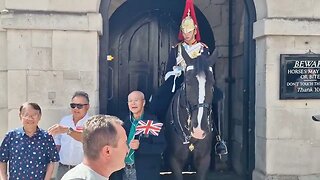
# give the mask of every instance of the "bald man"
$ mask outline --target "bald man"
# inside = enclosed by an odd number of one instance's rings
[[[160,180],[160,171],[161,155],[164,150],[166,146],[164,135],[164,131],[162,128],[158,136],[150,134],[144,135],[146,134],[135,135],[137,123],[141,120],[147,123],[147,120],[151,120],[155,123],[159,123],[155,116],[145,111],[145,101],[144,94],[140,91],[132,91],[128,96],[128,106],[130,111],[130,115],[126,119],[124,122],[124,126],[128,139],[129,152],[126,157],[125,162],[126,165],[124,170],[123,179],[126,180],[149,180],[151,179],[156,180]]]

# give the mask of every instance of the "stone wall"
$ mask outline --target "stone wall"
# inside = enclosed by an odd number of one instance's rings
[[[71,97],[74,91],[79,90],[85,90],[90,94],[92,107],[96,107],[98,102],[96,100],[98,87],[97,66],[97,55],[98,51],[97,32],[91,32],[57,31],[21,30],[7,30],[8,46],[8,109],[17,109],[22,102],[27,101],[32,101],[40,103],[41,107],[45,109],[50,109],[56,113],[44,113],[42,120],[44,127],[57,122],[57,118],[49,116],[49,114],[54,115],[63,114],[66,112],[58,112],[67,108]],[[17,112],[15,112],[9,119],[9,129],[15,127],[21,123],[17,119]]]
[[[0,0],[0,11],[1,11],[5,9],[5,0]]]
[[[1,24],[0,25],[0,117],[2,117],[0,120],[1,125],[0,130],[0,140],[3,138],[4,134],[7,130],[8,126],[8,113],[7,94],[7,51],[6,40],[7,38],[5,29],[2,29]],[[5,9],[5,2],[4,0],[0,0],[0,16],[1,14],[3,9]]]
[[[92,12],[94,13],[99,12],[100,0],[70,0],[66,1],[62,0],[5,0],[5,8],[8,9],[18,10],[29,11],[37,11],[58,12],[65,12],[84,13]]]
[[[0,90],[0,117],[3,117],[0,119],[0,123],[2,124],[0,128],[0,138],[1,140],[4,134],[3,133],[7,131],[8,125],[8,113],[7,94],[7,62],[6,39],[6,32],[0,28]]]
[[[77,90],[83,90],[89,93],[91,107],[90,114],[94,114],[98,112],[99,99],[98,92],[98,83],[99,37],[102,33],[102,20],[99,10],[100,1],[85,0],[73,1],[49,1],[27,0],[23,1],[17,0],[0,1],[0,7],[9,10],[1,13],[0,20],[0,84],[1,88],[0,95],[0,113],[1,117],[0,139],[2,139],[5,133],[10,129],[21,126],[18,116],[18,109],[21,104],[26,101],[31,101],[39,103],[43,110],[43,116],[39,126],[46,129],[53,124],[59,122],[60,118],[69,113],[69,105],[72,94]]]
[[[319,114],[319,100],[279,100],[280,66],[280,54],[291,54],[306,53],[310,50],[316,53],[320,53],[320,44],[319,46],[320,34],[320,2],[311,0],[304,1],[298,0],[286,0],[282,1],[268,0],[264,2],[260,1],[255,1],[257,10],[257,21],[254,25],[254,37],[257,43],[256,58],[256,162],[256,167],[253,174],[253,179],[257,180],[274,179],[319,179],[320,169],[320,124],[316,123],[311,120],[311,116],[315,114]]]

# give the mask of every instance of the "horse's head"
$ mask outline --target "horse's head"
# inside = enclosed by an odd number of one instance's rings
[[[182,55],[187,65],[185,72],[185,89],[187,110],[189,115],[188,126],[191,136],[197,139],[203,139],[209,133],[211,133],[211,120],[212,104],[214,88],[214,78],[213,71],[211,66],[213,62],[210,59],[203,56],[198,56],[197,58],[191,59],[187,52],[182,47]]]

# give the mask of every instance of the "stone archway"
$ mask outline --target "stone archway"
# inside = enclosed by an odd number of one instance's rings
[[[108,103],[113,105],[108,107],[108,113],[120,116],[120,111],[127,115],[126,98],[130,91],[137,89],[143,91],[147,99],[156,91],[163,80],[165,69],[171,46],[177,44],[177,36],[183,10],[184,7],[179,0],[175,1],[155,1],[151,2],[147,0],[141,0],[138,2],[144,5],[136,7],[137,1],[128,1],[122,4],[112,16],[109,21],[110,25],[109,40],[110,53],[115,57],[114,61],[108,63],[108,67],[111,71],[109,81],[109,94]],[[213,33],[209,24],[201,12],[196,9],[201,34],[204,43],[208,44],[209,47],[212,51],[214,48],[214,40]],[[141,69],[137,66],[144,66]]]
[[[243,13],[241,17],[241,24],[236,28],[239,28],[238,34],[232,36],[236,36],[246,43],[243,47],[242,54],[242,59],[249,59],[242,64],[247,64],[246,73],[242,75],[251,80],[241,82],[246,92],[242,96],[241,104],[242,109],[240,113],[244,116],[240,120],[243,121],[241,128],[243,132],[241,143],[245,144],[241,154],[238,155],[246,161],[240,160],[240,159],[235,163],[231,161],[229,161],[227,166],[232,167],[240,165],[235,164],[239,162],[243,168],[236,170],[240,173],[247,174],[251,177],[251,173],[253,170],[255,162],[254,156],[255,152],[254,144],[255,142],[254,133],[255,117],[254,113],[255,89],[254,81],[255,77],[255,55],[254,51],[255,47],[255,43],[252,39],[252,26],[256,18],[254,4],[252,0],[243,0]],[[228,88],[231,89],[225,81],[230,81],[232,84],[232,70],[230,75],[230,71],[228,69],[233,68],[226,63],[227,62],[237,58],[229,55],[231,49],[227,46],[230,42],[228,39],[231,32],[224,34],[224,40],[216,39],[215,45],[219,50],[219,55],[220,61],[216,69],[224,75],[217,81],[219,82],[221,87],[225,89],[225,93],[230,97],[234,96],[234,92],[229,92]],[[228,32],[228,30],[219,25],[228,22],[229,18],[221,19],[222,15],[218,16],[215,14],[224,14],[229,11],[226,9],[221,8],[221,4],[227,2],[224,0],[220,0],[212,3],[215,5],[208,6],[212,1],[208,2],[208,4],[204,3],[198,3],[201,1],[195,1],[196,6],[200,9],[209,20],[210,25],[213,30],[215,36],[219,36],[219,33],[227,31]],[[102,15],[105,17],[111,17],[116,11],[125,1],[118,2],[114,1],[109,2],[108,7],[111,8],[107,12],[108,15]],[[229,123],[225,123],[226,135],[230,139],[234,132],[231,132],[230,127],[233,128],[236,126],[230,126]],[[102,105],[102,96],[100,95],[100,112],[107,112],[106,104]],[[232,118],[232,113],[225,113],[223,118]],[[108,76],[107,72],[102,72],[100,68],[100,75]],[[225,108],[227,108],[228,101],[232,101],[232,98],[226,99]],[[100,94],[103,94],[108,98],[108,93],[102,92],[100,87]],[[107,48],[102,52],[107,52],[109,48]],[[106,64],[99,67],[102,67],[107,68]],[[237,159],[237,155],[232,158]],[[251,130],[247,133],[246,133],[248,129]],[[108,34],[109,31],[105,29]],[[100,62],[102,65],[104,62]]]

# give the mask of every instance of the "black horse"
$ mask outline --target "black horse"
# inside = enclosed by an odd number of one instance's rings
[[[168,144],[168,158],[175,180],[183,180],[182,171],[188,159],[192,157],[192,163],[196,170],[196,174],[197,180],[205,180],[210,164],[211,156],[212,129],[212,103],[214,88],[214,77],[211,66],[214,61],[200,56],[194,59],[190,58],[186,51],[182,47],[182,55],[186,62],[187,66],[184,75],[184,81],[182,86],[175,94],[168,109],[166,117],[166,132]]]

